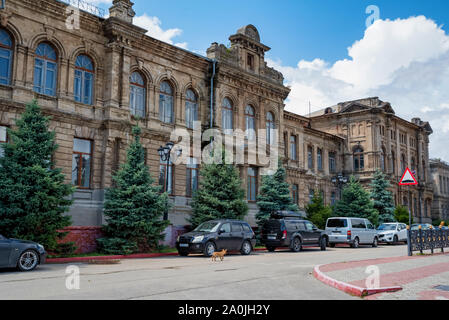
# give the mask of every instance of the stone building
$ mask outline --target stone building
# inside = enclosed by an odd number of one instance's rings
[[[433,181],[430,175],[429,152],[429,137],[433,132],[428,122],[415,118],[410,122],[396,116],[390,103],[381,101],[378,97],[347,101],[311,114],[311,126],[315,129],[327,132],[344,138],[343,157],[344,161],[343,168],[344,175],[356,175],[365,186],[369,184],[376,170],[381,168],[391,179],[391,183],[396,205],[401,204],[410,208],[416,222],[431,222],[432,218],[431,210],[433,195]],[[400,187],[398,184],[407,167],[414,171],[419,184],[415,187]]]
[[[434,199],[432,205],[432,215],[435,219],[439,219],[447,221],[449,220],[449,164],[439,159],[432,159],[430,162],[431,173],[434,185]]]
[[[59,147],[54,157],[56,165],[62,169],[67,182],[77,186],[70,214],[75,227],[98,227],[105,221],[102,213],[105,189],[111,186],[111,176],[125,160],[127,147],[131,140],[131,127],[138,123],[142,128],[142,142],[146,150],[146,160],[152,174],[170,195],[174,205],[168,216],[175,229],[186,224],[193,190],[198,186],[198,176],[201,160],[195,152],[183,153],[190,159],[187,163],[178,165],[161,162],[157,149],[172,140],[172,132],[179,130],[194,135],[194,121],[201,121],[201,131],[211,128],[226,130],[254,130],[254,134],[264,137],[269,145],[278,145],[288,172],[288,180],[292,187],[292,196],[302,209],[316,190],[323,192],[327,204],[337,201],[339,191],[330,178],[339,173],[348,175],[354,172],[364,181],[368,181],[375,169],[380,167],[397,179],[403,166],[408,165],[416,169],[421,182],[409,198],[407,190],[393,186],[397,203],[413,203],[414,215],[425,221],[430,218],[430,204],[432,200],[431,179],[428,174],[428,136],[431,132],[430,125],[415,118],[411,123],[397,117],[389,104],[374,98],[344,103],[308,118],[284,111],[284,102],[290,93],[281,73],[267,66],[264,54],[271,49],[262,43],[257,29],[252,25],[245,26],[229,37],[231,45],[212,43],[204,57],[145,35],[147,31],[133,24],[133,3],[128,0],[114,0],[107,19],[54,0],[8,0],[0,15],[0,143],[7,143],[6,127],[14,127],[14,121],[23,112],[25,104],[36,98],[45,114],[52,117],[51,127],[56,133],[56,141]],[[250,208],[249,221],[255,226],[254,216],[257,211],[255,196],[260,185],[261,171],[268,165],[258,160],[254,163],[238,165]],[[244,143],[259,137],[248,134]]]

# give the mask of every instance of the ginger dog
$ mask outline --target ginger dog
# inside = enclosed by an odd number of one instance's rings
[[[212,261],[216,261],[217,257],[219,257],[222,262],[224,259],[225,254],[226,256],[227,250],[228,249],[225,249],[220,252],[214,252],[212,255]]]

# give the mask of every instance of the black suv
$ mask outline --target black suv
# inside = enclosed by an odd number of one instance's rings
[[[326,248],[328,243],[328,238],[324,231],[320,230],[309,221],[302,218],[301,215],[292,213],[279,213],[272,216],[263,226],[261,236],[261,241],[266,247],[268,251],[273,252],[279,247],[290,248],[293,252],[298,252],[302,250],[303,246],[319,246],[323,252]]]
[[[176,247],[180,256],[186,256],[191,253],[202,253],[209,258],[215,251],[219,251],[226,249],[229,251],[235,251],[239,250],[243,255],[249,255],[252,251],[256,244],[256,238],[254,233],[249,224],[243,221],[235,220],[214,220],[203,223],[191,232],[179,236],[176,243]]]

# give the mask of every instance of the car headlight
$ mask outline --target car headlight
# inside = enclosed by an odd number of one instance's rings
[[[44,245],[43,247],[41,244],[37,244],[37,246],[40,250],[45,251]]]
[[[203,241],[204,240],[204,236],[196,236],[192,241],[192,243],[199,243]]]

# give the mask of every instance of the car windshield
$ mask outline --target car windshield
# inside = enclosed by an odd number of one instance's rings
[[[203,223],[196,228],[195,227],[194,231],[201,232],[216,232],[218,228],[219,224],[218,222],[207,222]]]
[[[347,227],[347,220],[345,219],[329,219],[327,222],[327,227],[332,228],[343,228]]]
[[[382,225],[378,227],[378,230],[386,231],[391,230],[396,230],[396,225],[392,224],[382,224]]]

